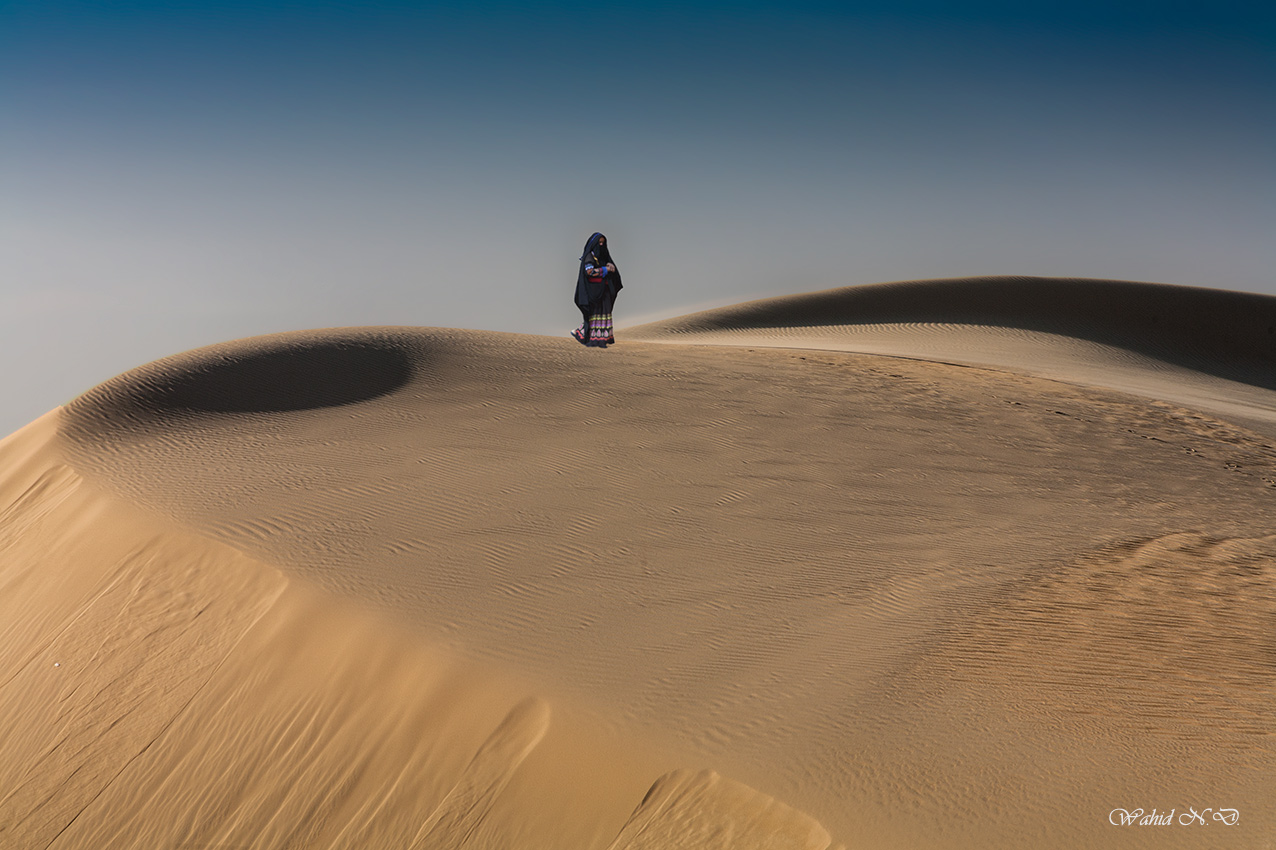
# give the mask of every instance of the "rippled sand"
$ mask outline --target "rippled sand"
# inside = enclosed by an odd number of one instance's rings
[[[412,327],[281,334],[188,352],[111,380],[0,444],[0,624],[0,727],[7,730],[0,776],[0,846],[502,847],[1264,847],[1275,836],[1276,542],[1272,520],[1276,467],[1268,329],[1276,324],[1272,298],[1118,282],[985,279],[865,286],[728,308],[619,332],[620,344],[602,352],[562,339]],[[1235,826],[1113,827],[1116,809],[1238,809]]]

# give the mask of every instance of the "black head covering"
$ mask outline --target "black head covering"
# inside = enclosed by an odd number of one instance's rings
[[[590,282],[585,274],[585,265],[603,266],[610,262],[615,265],[603,234],[596,232],[588,239],[581,257],[574,303],[584,311],[603,302],[610,306],[622,285],[620,271],[610,272],[602,282]]]

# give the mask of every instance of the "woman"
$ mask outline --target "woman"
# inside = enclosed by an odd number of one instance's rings
[[[610,255],[605,236],[600,233],[594,233],[587,242],[581,258],[575,294],[575,302],[581,311],[584,319],[582,326],[571,334],[584,345],[604,348],[614,342],[612,312],[616,296],[622,286],[620,274]]]

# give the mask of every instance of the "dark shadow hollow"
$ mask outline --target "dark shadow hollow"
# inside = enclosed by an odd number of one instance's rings
[[[190,370],[159,376],[134,389],[134,404],[157,412],[172,411],[211,413],[252,413],[298,411],[353,404],[387,395],[406,385],[413,373],[410,355],[400,347],[371,341],[326,340],[287,344],[271,349],[232,354],[201,363]]]

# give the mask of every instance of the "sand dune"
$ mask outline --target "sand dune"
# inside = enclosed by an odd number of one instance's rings
[[[762,300],[698,313],[642,327],[651,333],[679,334],[728,330],[797,329],[826,326],[916,323],[944,323],[1012,328],[1066,336],[1123,348],[1201,370],[1216,371],[1227,377],[1242,376],[1269,388],[1276,388],[1270,367],[1276,336],[1276,301],[1268,296],[1203,288],[1107,280],[1018,277],[985,277],[944,280],[912,281],[845,288]]]
[[[1276,693],[1276,450],[1269,435],[1268,299],[1137,284],[990,280],[892,284],[745,305],[633,330],[605,353],[562,339],[422,328],[343,329],[245,339],[155,362],[106,383],[0,443],[0,611],[1,847],[569,847],[1266,847],[1276,833],[1276,731],[1269,711]],[[1237,810],[1234,826],[1114,827],[1112,809]],[[892,358],[846,350],[894,338]],[[1187,392],[1213,395],[1213,407],[1184,404]],[[1042,312],[1019,290],[1043,291]]]
[[[1250,422],[1276,423],[1276,410],[1267,391],[1276,388],[1272,363],[1276,345],[1276,300],[1256,294],[1124,281],[1019,277],[989,277],[904,282],[852,287],[750,302],[625,329],[627,339],[842,350],[1001,368],[1182,403]]]

